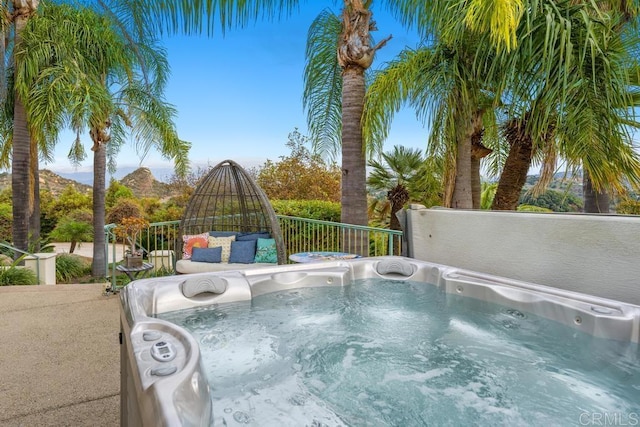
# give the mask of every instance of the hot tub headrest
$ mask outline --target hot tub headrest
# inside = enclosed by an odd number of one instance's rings
[[[184,296],[190,298],[206,292],[218,294],[221,294],[225,292],[227,288],[227,281],[223,278],[215,276],[197,276],[185,279],[181,284],[181,289]]]
[[[416,266],[411,263],[404,260],[392,259],[386,259],[379,262],[376,266],[376,270],[379,274],[383,275],[392,274],[398,274],[403,276],[408,277],[414,274],[416,270]]]

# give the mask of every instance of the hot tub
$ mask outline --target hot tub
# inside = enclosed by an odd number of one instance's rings
[[[531,396],[559,393],[559,400],[572,393],[585,402],[567,402],[576,411],[562,421],[581,425],[615,419],[619,423],[639,423],[640,376],[638,344],[640,340],[640,306],[401,257],[382,257],[271,267],[253,270],[210,273],[137,280],[121,291],[121,418],[123,426],[292,425],[395,425],[454,424],[467,422],[547,425],[558,419],[551,408],[537,407]],[[319,307],[313,318],[304,310],[313,300],[330,302],[330,308]],[[550,341],[576,368],[558,365]],[[382,337],[365,337],[360,329],[380,331]],[[284,319],[264,320],[274,312],[285,315]],[[236,324],[243,324],[241,331],[225,333]],[[590,371],[598,372],[598,379],[583,378]],[[398,359],[408,360],[408,367],[396,366]],[[421,312],[421,304],[431,301],[432,307]],[[206,315],[213,316],[212,324],[203,324]],[[288,349],[299,337],[300,347]],[[253,327],[253,322],[256,317],[265,322]],[[560,332],[556,341],[546,337]],[[360,409],[361,402],[371,408]]]

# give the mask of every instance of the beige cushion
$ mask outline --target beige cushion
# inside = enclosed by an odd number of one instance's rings
[[[233,236],[223,237],[218,237],[208,236],[208,248],[218,247],[222,247],[221,259],[221,263],[228,263],[231,250],[231,242],[235,241],[236,237],[234,234]]]

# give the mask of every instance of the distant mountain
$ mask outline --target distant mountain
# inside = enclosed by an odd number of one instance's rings
[[[130,173],[119,180],[121,184],[131,189],[136,197],[156,197],[162,199],[170,197],[173,195],[171,187],[167,184],[156,180],[150,169],[145,167],[141,167]]]
[[[71,185],[78,191],[84,193],[91,192],[92,187],[70,179],[67,179],[48,170],[44,169],[39,172],[39,183],[41,191],[48,190],[55,196],[61,195],[64,189]],[[5,172],[0,174],[0,190],[11,187],[11,174]]]
[[[168,184],[156,180],[150,169],[145,167],[141,167],[124,176],[119,182],[131,189],[136,197],[140,198],[147,197],[156,197],[162,199],[170,197],[174,194]],[[50,191],[54,196],[58,196],[70,185],[80,192],[89,193],[92,191],[92,186],[85,184],[73,179],[69,179],[45,169],[40,171],[40,189]],[[0,173],[0,191],[11,187],[11,173]],[[75,177],[78,174],[70,174]]]
[[[82,183],[87,185],[92,186],[93,182],[93,171],[76,171],[72,172],[60,171],[56,171],[57,174],[62,177]],[[174,169],[167,167],[155,167],[151,169],[155,178],[161,182],[168,182],[170,178],[174,175]],[[119,167],[117,171],[112,176],[107,172],[106,183],[108,187],[111,178],[118,180],[120,180],[127,175],[139,169],[134,167]]]

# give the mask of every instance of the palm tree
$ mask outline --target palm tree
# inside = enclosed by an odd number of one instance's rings
[[[187,171],[187,153],[190,145],[178,138],[171,120],[176,111],[164,102],[161,95],[167,67],[163,52],[156,47],[152,39],[137,41],[121,31],[123,27],[113,20],[115,15],[101,15],[89,8],[61,6],[47,6],[34,22],[28,52],[22,60],[28,69],[37,70],[35,76],[24,80],[33,82],[28,88],[30,121],[36,130],[50,128],[67,120],[79,136],[69,156],[74,160],[83,159],[84,152],[79,135],[87,127],[93,143],[94,161],[93,207],[94,211],[94,255],[92,268],[94,276],[102,276],[107,268],[103,228],[105,220],[105,176],[108,156],[112,157],[130,135],[140,150],[146,150],[155,145],[166,156],[175,159],[178,175]],[[49,58],[53,56],[56,63],[36,67],[39,58]],[[53,40],[50,46],[43,46],[41,40]],[[68,25],[61,26],[60,21]]]
[[[392,152],[386,152],[381,154],[381,161],[375,160],[370,160],[368,164],[372,170],[366,182],[372,190],[385,191],[389,207],[388,211],[390,216],[390,229],[395,230],[402,230],[399,219],[396,217],[396,213],[402,209],[406,203],[412,200],[417,201],[415,194],[412,196],[413,183],[417,182],[417,175],[425,162],[421,151],[417,149],[411,149],[401,146],[394,146]]]
[[[365,129],[375,136],[384,134],[389,122],[389,111],[397,110],[403,101],[416,107],[419,115],[430,117],[435,126],[430,141],[455,141],[456,149],[450,149],[449,171],[456,174],[451,206],[470,208],[468,190],[478,186],[469,183],[467,170],[476,167],[467,139],[459,136],[471,135],[473,140],[493,122],[481,117],[487,114],[487,106],[481,103],[483,97],[463,96],[475,93],[492,95],[494,108],[498,107],[507,114],[503,136],[510,144],[494,205],[495,209],[514,209],[527,172],[534,159],[543,163],[544,183],[550,176],[559,155],[574,163],[584,161],[587,147],[590,168],[597,169],[598,183],[619,186],[623,175],[635,181],[638,174],[638,162],[618,125],[629,119],[614,106],[624,105],[624,75],[619,66],[625,62],[620,55],[619,44],[610,29],[617,19],[614,15],[604,15],[597,22],[590,17],[595,14],[591,6],[569,2],[539,2],[522,5],[520,1],[504,2],[505,8],[487,9],[493,2],[481,1],[452,3],[427,1],[395,0],[394,4],[406,22],[415,25],[436,40],[432,54],[441,46],[458,54],[452,58],[458,62],[440,60],[434,64],[458,63],[466,68],[450,68],[447,79],[428,78],[434,75],[428,53],[422,51],[404,53],[400,61],[410,60],[402,64],[392,63],[390,75],[368,102]],[[504,11],[508,12],[505,20],[488,19]],[[447,110],[466,112],[458,117],[442,113]],[[598,126],[588,125],[586,117],[595,117]],[[502,145],[497,145],[496,155],[503,155]],[[439,100],[439,105],[428,105],[429,100]],[[447,87],[455,95],[449,98],[445,92]],[[398,70],[402,70],[406,75],[398,77]],[[416,83],[423,77],[426,83]],[[606,132],[594,132],[596,127]]]
[[[538,9],[530,8],[518,31],[521,43],[506,62],[505,68],[516,70],[505,84],[513,101],[510,114],[512,118],[504,129],[512,150],[507,159],[493,205],[493,209],[515,209],[526,174],[536,154],[545,157],[543,170],[548,176],[541,178],[541,184],[547,183],[554,168],[550,166],[559,155],[571,165],[577,165],[584,161],[595,174],[598,187],[620,188],[623,174],[635,181],[638,174],[638,160],[631,154],[630,139],[624,135],[621,125],[628,117],[628,113],[616,107],[628,103],[626,65],[628,52],[615,29],[619,20],[615,13],[602,13],[594,4],[563,3],[560,8],[541,2]],[[547,65],[540,66],[541,58],[554,58]],[[637,35],[627,39],[637,44]]]
[[[471,47],[476,46],[472,39],[458,46],[450,46],[443,43],[422,47],[416,50],[406,49],[383,69],[377,72],[367,95],[364,122],[366,138],[372,140],[372,144],[378,144],[386,138],[394,114],[405,102],[415,108],[418,116],[424,120],[429,120],[432,131],[428,142],[427,155],[443,157],[445,163],[445,190],[444,203],[446,207],[469,208],[480,206],[480,159],[492,151],[482,144],[495,139],[495,119],[490,92],[491,86],[486,82],[483,88],[476,83],[483,80],[474,68]]]
[[[30,131],[24,106],[24,100],[19,94],[14,93],[14,106],[12,144],[13,148],[11,161],[12,165],[12,184],[13,218],[12,239],[14,246],[21,250],[26,251],[28,247],[30,204],[29,168],[31,156],[30,151],[31,144]],[[1,8],[2,16],[2,59],[2,77],[6,77],[4,55],[7,51],[6,42],[11,34],[13,35],[13,53],[21,48],[21,41],[22,33],[28,21],[38,8],[39,0],[8,0],[2,2]],[[2,86],[6,89],[6,79],[3,78]],[[3,95],[7,92],[3,89]],[[15,65],[15,58],[12,63]]]
[[[366,188],[366,151],[362,134],[362,120],[366,88],[365,81],[365,72],[372,64],[376,51],[383,47],[390,37],[373,46],[370,32],[376,30],[375,23],[372,19],[371,1],[345,0],[341,19],[328,11],[321,13],[313,23],[309,31],[307,46],[307,60],[304,77],[304,105],[308,115],[308,122],[312,141],[317,151],[328,153],[333,157],[340,147],[342,164],[341,199],[341,222],[365,226],[368,222]],[[344,251],[363,254],[367,252],[367,241],[346,235]]]
[[[384,46],[388,38],[375,45],[371,43],[371,31],[376,30],[371,11],[372,0],[344,0],[341,19],[327,12],[323,13],[317,18],[309,32],[305,73],[304,105],[307,110],[311,138],[315,148],[321,151],[326,148],[333,153],[341,149],[342,169],[341,197],[342,205],[342,222],[363,225],[367,225],[366,174],[366,159],[362,136],[361,118],[364,106],[365,82],[365,72],[371,65],[376,51]],[[151,13],[158,18],[158,24],[174,32],[182,31],[187,33],[200,31],[205,27],[212,31],[214,18],[219,18],[223,30],[233,25],[241,25],[265,15],[271,17],[277,14],[288,14],[299,5],[300,0],[267,0],[260,2],[233,1],[212,3],[198,0],[175,2],[161,1],[149,4]],[[348,250],[361,254],[365,251],[366,242],[360,242]]]

